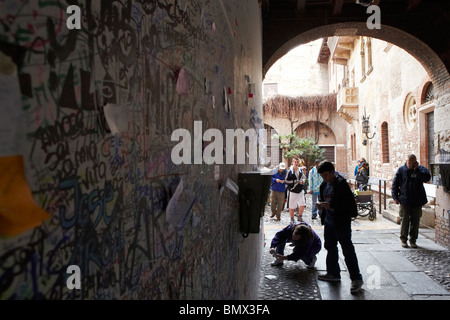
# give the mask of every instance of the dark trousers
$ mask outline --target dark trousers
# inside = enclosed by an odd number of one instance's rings
[[[419,229],[420,219],[422,215],[422,206],[414,207],[408,207],[400,205],[400,210],[399,214],[402,219],[401,224],[401,230],[400,239],[406,242],[408,239],[408,230],[409,232],[409,241],[415,243],[418,237]]]
[[[337,228],[334,224],[326,223],[324,229],[324,239],[325,241],[324,246],[327,251],[326,263],[327,273],[340,278],[340,271],[341,271],[338,260],[339,260],[338,242],[340,243],[345,260],[346,265],[350,275],[350,280],[362,280],[362,276],[360,273],[358,262],[354,246],[351,239],[351,228],[350,224]]]

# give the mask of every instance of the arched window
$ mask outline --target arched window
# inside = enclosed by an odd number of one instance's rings
[[[383,122],[381,126],[381,137],[382,159],[382,163],[389,163],[390,159],[389,158],[389,137],[388,124],[387,122]]]
[[[432,82],[430,82],[426,88],[424,92],[423,99],[423,104],[425,104],[434,100],[434,87]]]

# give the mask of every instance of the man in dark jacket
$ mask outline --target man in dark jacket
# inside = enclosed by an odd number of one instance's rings
[[[400,217],[402,218],[401,227],[400,239],[403,247],[408,247],[407,242],[409,229],[409,239],[411,247],[417,248],[416,241],[418,236],[419,224],[422,213],[422,206],[428,202],[425,190],[423,184],[429,181],[431,177],[430,173],[425,167],[418,164],[415,154],[408,155],[406,163],[398,169],[394,177],[392,185],[392,197],[396,204],[400,204]]]
[[[357,216],[357,208],[354,196],[345,178],[335,173],[334,165],[330,162],[324,161],[318,165],[318,172],[324,180],[320,187],[319,201],[316,205],[322,212],[321,220],[324,225],[324,235],[325,241],[324,246],[327,251],[326,264],[327,274],[317,276],[319,280],[335,282],[340,281],[340,273],[338,248],[337,244],[340,243],[351,280],[351,293],[357,293],[361,288],[363,284],[362,276],[359,269],[358,261],[353,243],[351,239],[351,218]]]

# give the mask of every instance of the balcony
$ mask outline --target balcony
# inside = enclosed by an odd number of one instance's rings
[[[327,44],[329,48],[332,60],[336,64],[344,65],[346,66],[351,55],[354,50],[354,42],[357,38],[353,36],[342,36],[336,37],[328,37]]]
[[[358,108],[359,104],[358,93],[358,87],[342,87],[337,95],[337,108],[338,114],[350,124],[354,121],[358,121]]]

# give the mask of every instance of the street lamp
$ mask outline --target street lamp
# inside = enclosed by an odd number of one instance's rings
[[[364,114],[362,118],[362,131],[364,135],[365,133],[366,138],[369,139],[369,140],[374,138],[375,134],[374,132],[370,138],[369,135],[369,128],[370,130],[369,121],[370,115],[368,116],[366,116],[366,111],[364,108]],[[362,143],[364,145],[368,144],[367,143],[367,141],[365,138]]]

